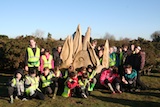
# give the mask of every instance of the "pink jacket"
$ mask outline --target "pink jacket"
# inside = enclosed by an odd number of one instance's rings
[[[113,80],[117,77],[119,77],[118,74],[113,74],[111,70],[106,70],[102,72],[100,78],[100,82],[103,86],[104,85],[104,81],[107,79],[111,84]]]

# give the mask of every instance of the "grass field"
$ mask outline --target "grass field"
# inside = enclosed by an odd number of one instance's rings
[[[156,72],[154,72],[147,76],[142,76],[142,78],[141,80],[151,88],[148,90],[132,93],[127,93],[125,92],[121,94],[113,94],[115,95],[110,94],[108,90],[99,89],[95,89],[87,99],[77,98],[64,98],[60,96],[56,96],[58,97],[54,100],[50,98],[46,97],[45,101],[36,100],[36,99],[31,100],[23,102],[24,101],[18,100],[13,100],[16,101],[12,104],[9,103],[9,99],[7,96],[7,87],[2,83],[6,83],[10,77],[10,75],[2,73],[0,73],[0,107],[114,107],[139,107],[160,107],[160,73]]]

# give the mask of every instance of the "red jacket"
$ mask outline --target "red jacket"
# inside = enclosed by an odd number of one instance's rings
[[[76,77],[74,78],[69,78],[67,82],[67,87],[71,89],[76,88],[74,87],[78,86],[78,78]]]

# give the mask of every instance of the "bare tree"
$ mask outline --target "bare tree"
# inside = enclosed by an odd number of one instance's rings
[[[115,40],[115,39],[114,35],[107,33],[106,33],[104,37],[103,38],[103,39],[114,40]]]
[[[155,31],[151,36],[152,40],[156,42],[159,42],[160,40],[160,31]]]
[[[34,36],[38,38],[42,38],[44,35],[45,34],[44,31],[43,31],[39,29],[38,29],[34,32],[36,33],[33,33]]]

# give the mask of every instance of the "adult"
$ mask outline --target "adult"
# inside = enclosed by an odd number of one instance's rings
[[[145,62],[145,56],[143,55],[141,51],[141,47],[139,46],[138,45],[135,49],[135,54],[132,54],[133,56],[131,64],[134,70],[135,69],[137,72],[137,87],[139,87],[144,90],[148,88],[147,87],[140,79],[141,74],[140,70],[143,69]]]
[[[52,52],[53,56],[54,64],[56,66],[60,66],[62,62],[61,58],[60,57],[61,52],[62,50],[62,46],[59,45],[57,48],[53,48]]]
[[[110,67],[115,66],[116,66],[116,55],[112,46],[111,48],[110,46],[109,50],[109,54],[110,58],[109,61],[109,65]]]
[[[34,68],[37,72],[37,75],[39,70],[40,70],[40,50],[36,45],[36,43],[33,37],[31,40],[30,38],[30,42],[29,40],[30,44],[29,46],[26,50],[25,59],[25,70],[31,72],[29,71],[33,71]]]

